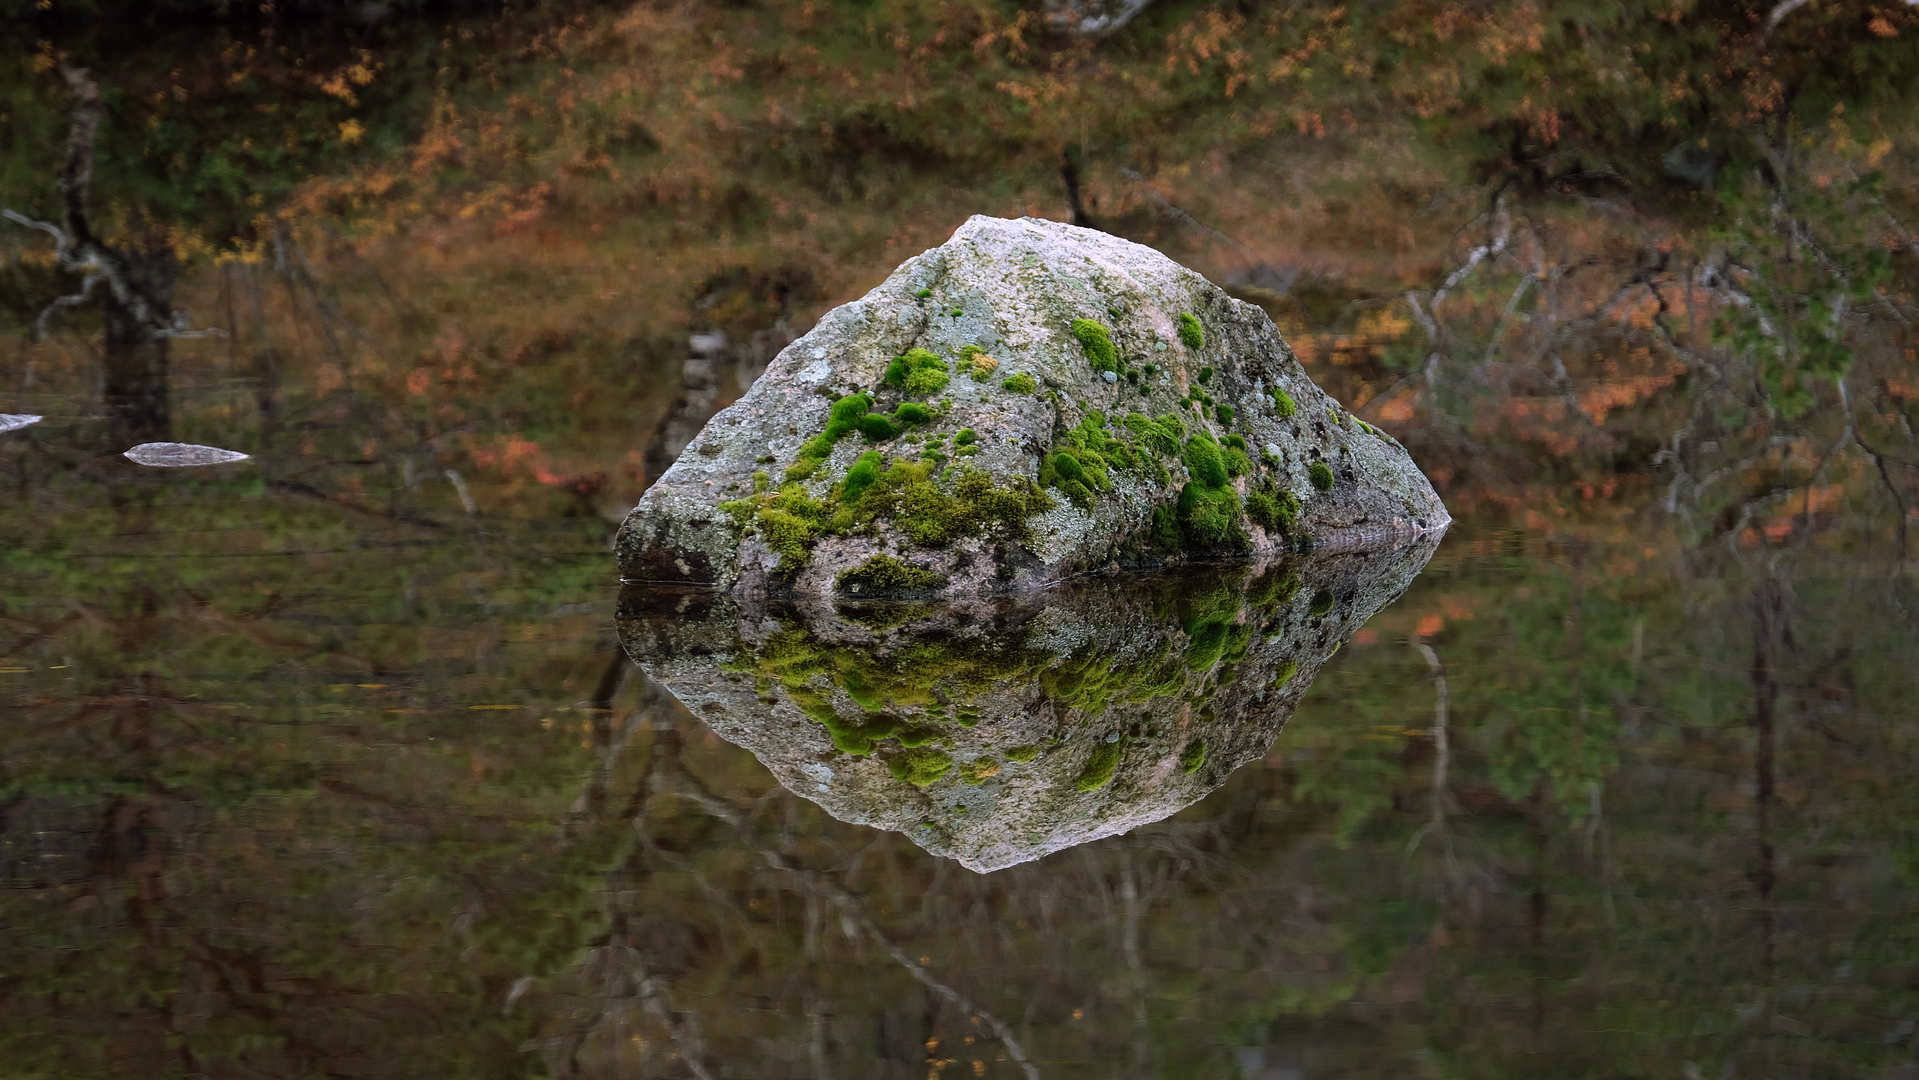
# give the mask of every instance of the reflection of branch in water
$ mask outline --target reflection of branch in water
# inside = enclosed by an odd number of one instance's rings
[[[1877,450],[1865,442],[1854,419],[1852,405],[1843,374],[1835,382],[1845,414],[1846,431],[1853,441],[1873,462],[1884,486],[1893,501],[1895,509],[1894,517],[1897,531],[1897,561],[1903,561],[1906,555],[1907,543],[1906,509],[1904,500],[1894,483],[1886,466],[1886,458]],[[1811,499],[1809,497],[1807,515],[1809,520]]]
[[[1140,948],[1140,927],[1146,905],[1142,901],[1133,851],[1128,851],[1123,864],[1121,888],[1122,912],[1122,950],[1132,991],[1134,1009],[1133,1046],[1135,1065],[1144,1073],[1148,1071],[1149,1043],[1148,1039],[1147,986]]]
[[[1010,1026],[956,988],[946,984],[892,941],[871,918],[863,899],[821,873],[793,865],[782,853],[754,844],[753,848],[768,868],[780,871],[799,883],[804,891],[829,901],[838,911],[843,931],[851,938],[865,936],[925,987],[989,1029],[1030,1080],[1038,1080],[1039,1075]],[[653,771],[648,787],[655,794],[676,796],[689,800],[751,841],[748,816],[714,793],[679,765],[677,741],[665,732],[655,745]]]
[[[1463,264],[1457,268],[1433,294],[1429,306],[1436,321],[1439,307],[1450,291],[1466,278],[1486,258],[1496,258],[1505,252],[1510,239],[1511,219],[1503,192],[1495,197],[1491,225],[1498,230],[1486,243],[1469,251]]]
[[[579,1074],[579,1054],[593,1033],[609,1022],[621,1025],[623,1008],[637,997],[642,1007],[665,1031],[678,1052],[678,1058],[698,1080],[713,1080],[713,1074],[703,1062],[705,1049],[697,1018],[683,1018],[673,1007],[669,988],[664,981],[648,972],[638,949],[622,944],[608,944],[592,949],[582,967],[582,973],[599,984],[602,1005],[598,1014],[566,1035],[531,1041],[527,1047],[538,1046],[555,1053],[548,1061],[565,1061],[571,1074]],[[528,980],[517,981],[505,1004],[510,1008],[525,990]]]
[[[1425,661],[1433,678],[1436,694],[1434,724],[1431,730],[1435,747],[1432,787],[1431,821],[1414,834],[1407,845],[1407,856],[1411,855],[1428,833],[1437,833],[1442,840],[1449,869],[1457,876],[1450,836],[1446,828],[1446,799],[1450,759],[1449,738],[1449,688],[1442,664],[1431,646],[1414,638],[1413,647]]]
[[[568,812],[566,829],[571,834],[601,815],[605,804],[607,784],[611,770],[645,717],[645,709],[635,710],[615,738],[613,730],[612,703],[631,665],[625,653],[616,646],[589,702],[596,744],[596,763],[580,794]]]
[[[1238,250],[1249,264],[1248,278],[1251,284],[1271,288],[1282,294],[1289,294],[1300,273],[1297,267],[1282,273],[1251,247],[1236,237],[1207,225],[1173,203],[1149,184],[1142,175],[1130,169],[1121,169],[1122,176],[1136,185],[1159,211],[1178,222],[1189,225]]]

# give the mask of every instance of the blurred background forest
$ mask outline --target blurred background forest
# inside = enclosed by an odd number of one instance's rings
[[[186,325],[225,333],[165,340],[157,434],[251,452],[246,471],[181,479],[124,464],[99,297],[49,308],[79,288],[42,230],[0,221],[0,411],[46,417],[0,438],[0,926],[0,1075],[1024,1075],[1019,1055],[919,975],[962,990],[1048,1075],[1919,1076],[1919,807],[1913,794],[1919,363],[1919,7],[1897,0],[1042,4],[989,0],[681,4],[0,0],[0,207],[53,223],[75,101],[64,68],[87,68],[103,96],[90,212],[105,243],[160,259]],[[700,425],[816,319],[977,213],[1073,220],[1158,247],[1272,313],[1319,384],[1412,449],[1460,523],[1421,583],[1336,656],[1267,760],[1173,821],[987,878],[927,859],[905,840],[832,823],[626,668],[612,639],[611,527]]]

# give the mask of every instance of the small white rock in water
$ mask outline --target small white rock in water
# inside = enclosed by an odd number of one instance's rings
[[[244,453],[209,446],[171,442],[142,443],[125,452],[124,456],[138,464],[153,467],[185,467],[215,465],[245,460],[250,456]]]
[[[8,432],[29,426],[39,422],[44,418],[40,415],[22,414],[8,414],[0,413],[0,433]]]

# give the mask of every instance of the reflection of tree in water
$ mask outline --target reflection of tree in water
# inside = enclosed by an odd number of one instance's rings
[[[1346,643],[1272,753],[1237,772],[1196,811],[992,875],[973,875],[894,836],[835,822],[623,667],[595,614],[550,615],[602,587],[603,552],[513,570],[480,542],[384,524],[386,544],[344,548],[306,499],[251,504],[309,553],[287,561],[189,558],[138,538],[171,527],[244,555],[260,534],[214,530],[178,491],[167,504],[50,515],[39,540],[13,535],[0,654],[29,672],[8,675],[0,780],[5,822],[0,1056],[64,1075],[112,1075],[124,1060],[160,1060],[184,1074],[518,1075],[532,1053],[557,1073],[689,1076],[689,1046],[712,1075],[926,1074],[1023,1074],[985,1015],[999,1019],[1042,1076],[1097,1068],[1149,1075],[1196,1067],[1404,1069],[1422,1048],[1468,1071],[1624,1072],[1684,1053],[1711,1076],[1723,1061],[1809,1060],[1854,1070],[1910,1059],[1898,973],[1913,954],[1909,763],[1910,585],[1825,573],[1748,577],[1720,545],[1684,574],[1619,573],[1620,546],[1532,551],[1505,535],[1462,538],[1481,555],[1446,555],[1375,626],[1382,644]],[[1445,835],[1407,844],[1434,820],[1436,689],[1423,655],[1389,643],[1431,612],[1459,610],[1418,637],[1442,661],[1448,694]],[[1772,794],[1759,831],[1755,646],[1761,641],[1774,692]],[[1772,975],[1764,974],[1764,911],[1773,923]],[[1774,857],[1763,909],[1762,841]]]
[[[788,852],[799,846],[790,832],[756,827],[750,812],[708,789],[680,760],[681,736],[671,724],[656,728],[644,793],[636,795],[631,809],[633,827],[641,842],[634,860],[685,868],[685,862],[657,842],[646,827],[655,800],[684,800],[733,832],[736,843],[787,890],[800,895],[808,927],[803,952],[808,961],[819,960],[822,927],[835,925],[850,945],[874,947],[923,987],[931,1015],[948,1009],[997,1038],[1003,1052],[1030,1078],[1038,1075],[1010,1026],[910,956],[875,923],[863,898],[840,885],[831,874],[804,868]],[[609,882],[609,924],[604,940],[591,946],[580,966],[548,993],[572,991],[590,1003],[572,1012],[573,1028],[541,1037],[540,1043],[556,1075],[578,1075],[592,1062],[621,1070],[635,1042],[640,1045],[643,1070],[645,1037],[629,1035],[638,1009],[666,1035],[665,1047],[697,1077],[711,1077],[699,1016],[674,1009],[668,980],[648,967],[648,945],[666,970],[685,971],[693,966],[687,945],[703,936],[682,923],[653,934],[643,911],[618,905],[620,871]],[[909,1065],[921,1062],[917,1037],[898,1045],[898,1014],[888,1012],[878,1019],[881,1058]],[[816,1065],[824,1058],[822,1017],[817,1008],[806,1009],[808,1048]],[[702,892],[720,900],[714,885],[695,869],[688,869]],[[931,1030],[932,1015],[916,1026]],[[626,873],[645,873],[631,864]]]
[[[101,391],[111,422],[111,439],[121,448],[140,442],[168,440],[171,431],[168,380],[169,339],[186,331],[183,317],[172,308],[172,294],[177,268],[173,243],[165,224],[136,220],[131,240],[115,247],[98,236],[88,209],[97,135],[103,115],[99,88],[85,70],[63,66],[61,73],[74,99],[65,157],[58,184],[63,216],[58,224],[34,221],[8,209],[4,215],[10,220],[53,236],[60,270],[83,277],[78,292],[52,301],[35,322],[36,333],[45,335],[48,317],[60,308],[84,304],[97,292],[104,324]]]

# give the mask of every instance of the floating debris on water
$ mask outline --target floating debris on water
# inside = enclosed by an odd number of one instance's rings
[[[246,460],[250,455],[240,452],[202,445],[171,442],[142,443],[126,451],[124,456],[138,464],[153,467],[188,467],[214,465]]]

